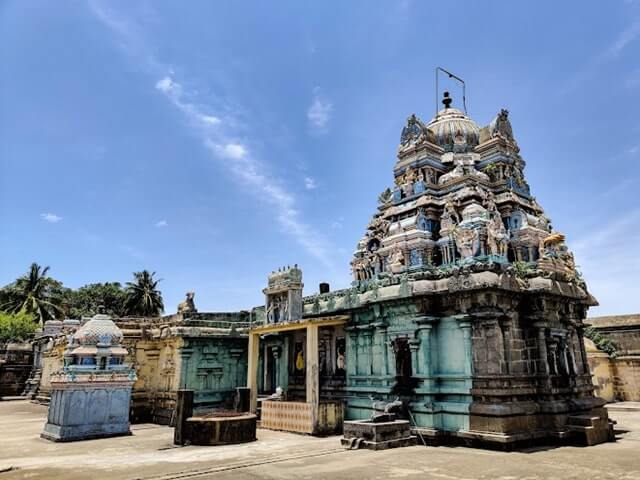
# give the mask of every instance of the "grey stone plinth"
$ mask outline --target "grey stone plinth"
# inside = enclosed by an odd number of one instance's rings
[[[50,440],[61,442],[125,435],[130,435],[129,410],[131,391],[131,386],[120,386],[106,385],[93,387],[85,385],[69,386],[65,388],[53,390],[49,408],[48,420],[40,437]]]
[[[409,421],[403,420],[395,420],[395,421],[375,423],[368,421],[344,421],[344,436],[341,442],[343,446],[351,448],[365,448],[376,450],[416,445],[416,437],[411,434]]]

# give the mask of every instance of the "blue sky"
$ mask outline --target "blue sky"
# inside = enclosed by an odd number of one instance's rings
[[[32,260],[51,267],[51,274],[72,288],[93,282],[130,280],[131,272],[145,268],[158,272],[167,312],[173,312],[187,290],[196,290],[196,305],[203,311],[235,310],[260,304],[267,273],[281,265],[297,263],[302,266],[308,295],[324,280],[339,288],[348,286],[350,256],[376,206],[377,195],[392,183],[392,165],[405,118],[414,111],[427,122],[434,114],[434,68],[441,65],[466,79],[469,115],[483,126],[502,108],[508,108],[532,190],[558,230],[564,232],[591,289],[602,305],[591,314],[639,313],[640,205],[637,197],[640,153],[640,1],[598,2],[337,2],[12,1],[0,3],[0,223],[0,284],[6,284],[27,270]],[[455,104],[461,97],[451,85]]]

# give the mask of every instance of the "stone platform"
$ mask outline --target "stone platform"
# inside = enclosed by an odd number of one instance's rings
[[[188,418],[186,422],[186,430],[185,439],[187,443],[194,445],[228,445],[256,441],[256,415],[252,414],[222,415],[217,415],[213,414],[204,416],[196,416]]]
[[[405,420],[396,420],[385,422],[357,421],[344,421],[344,436],[341,440],[342,445],[351,449],[364,448],[375,450],[412,446],[417,443],[417,437],[412,435],[409,421]]]

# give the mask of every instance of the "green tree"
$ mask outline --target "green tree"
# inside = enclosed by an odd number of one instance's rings
[[[15,314],[9,314],[0,312],[0,343],[7,343],[13,341],[23,341],[32,338],[36,330],[37,325],[32,316],[23,312]]]
[[[65,308],[67,315],[72,318],[80,318],[84,316],[92,316],[98,312],[98,307],[103,306],[106,314],[116,317],[123,316],[125,313],[126,293],[119,282],[107,282],[105,283],[97,283],[85,285],[76,290],[67,289],[64,294],[64,299],[63,304]]]
[[[157,288],[158,280],[154,280],[155,272],[151,273],[146,270],[139,272],[134,272],[134,282],[127,282],[126,293],[125,314],[129,316],[157,316],[161,314],[164,309],[163,301],[161,293]]]
[[[20,277],[12,284],[6,287],[4,294],[5,299],[0,309],[10,313],[16,313],[23,312],[32,315],[33,319],[42,325],[47,320],[55,318],[56,314],[62,313],[60,306],[62,299],[62,284],[48,276],[49,267],[42,267],[34,262],[27,274]]]

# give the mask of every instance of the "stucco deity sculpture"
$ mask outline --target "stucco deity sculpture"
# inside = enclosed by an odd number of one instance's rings
[[[197,311],[194,303],[194,299],[195,293],[193,292],[186,292],[186,299],[178,305],[177,309],[177,313],[181,314],[188,313],[196,313]]]
[[[405,265],[404,259],[404,255],[402,251],[399,247],[396,247],[389,259],[389,268],[392,273],[399,273],[404,269]]]

